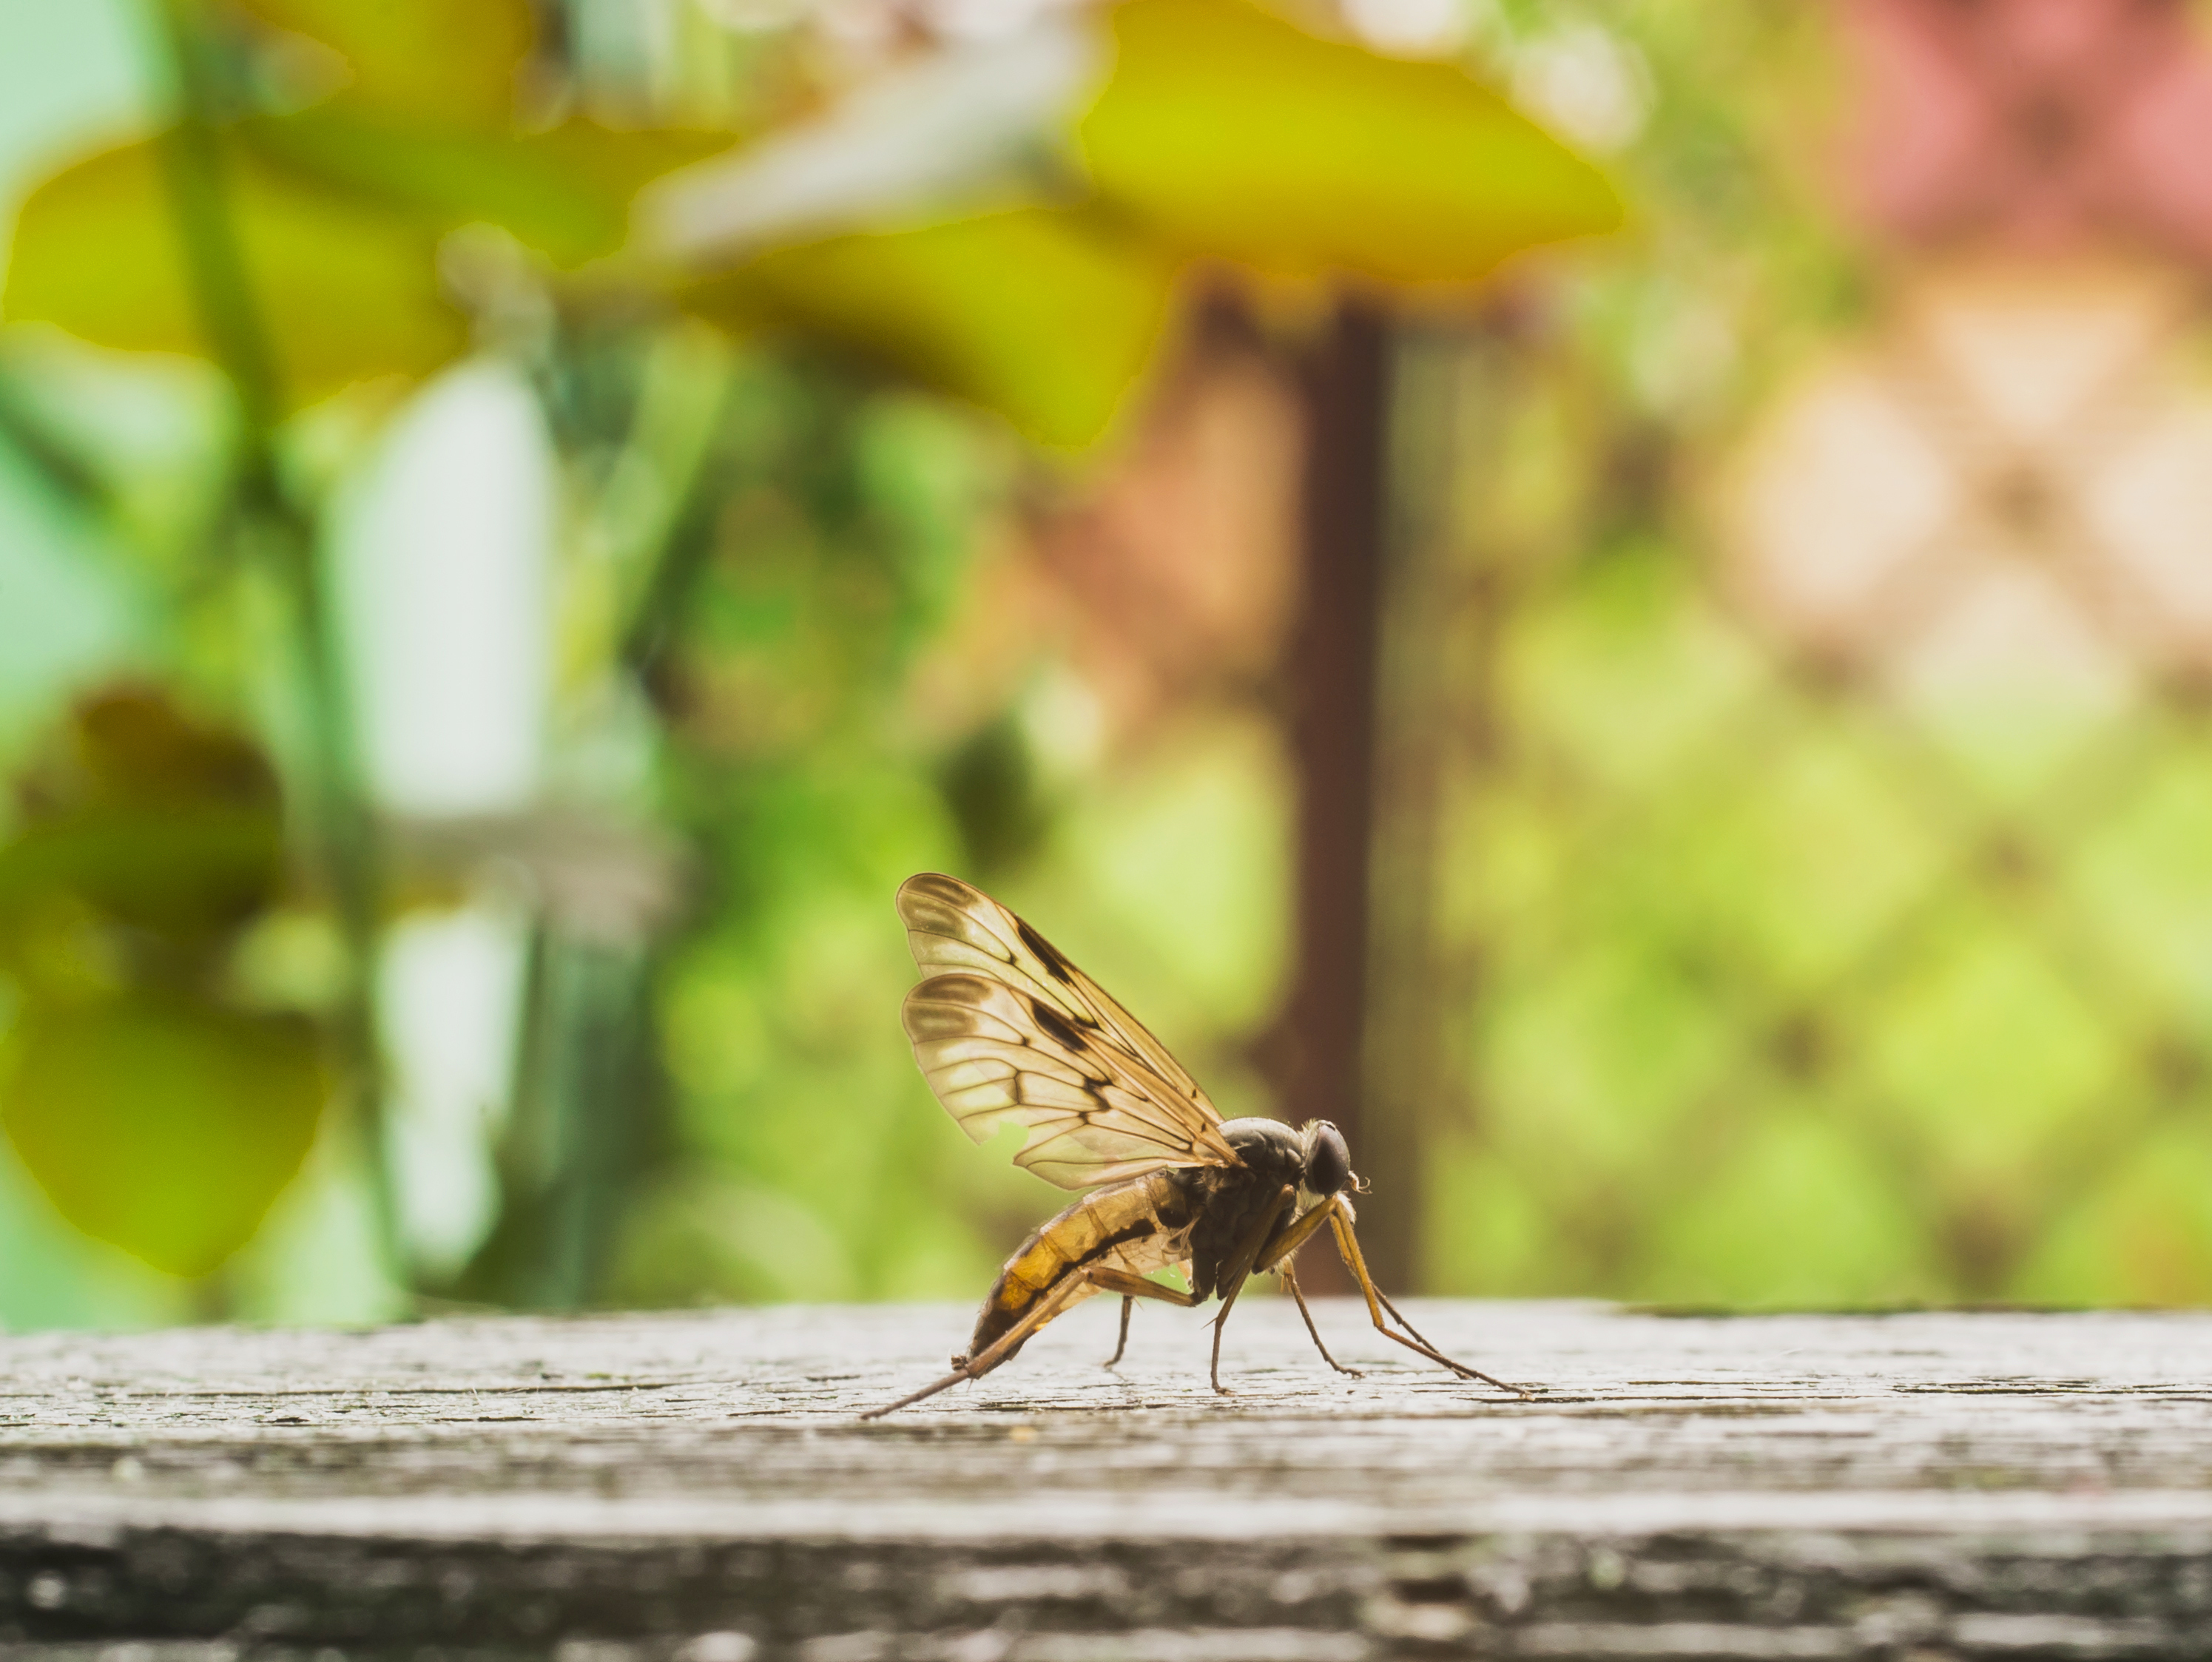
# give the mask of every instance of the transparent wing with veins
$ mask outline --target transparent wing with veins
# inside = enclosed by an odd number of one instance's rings
[[[906,998],[902,1016],[920,1066],[945,1107],[975,1142],[985,1142],[1004,1124],[1023,1125],[1030,1133],[1015,1162],[1064,1188],[1080,1189],[1168,1168],[1238,1164],[1210,1101],[1155,1037],[1024,920],[969,884],[941,874],[921,874],[902,885],[896,903],[925,978]]]

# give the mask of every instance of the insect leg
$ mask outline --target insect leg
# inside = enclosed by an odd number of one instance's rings
[[[1255,1272],[1275,1272],[1291,1292],[1316,1349],[1334,1369],[1357,1377],[1359,1372],[1340,1364],[1326,1348],[1304,1300],[1291,1265],[1296,1253],[1333,1216],[1333,1202],[1324,1202],[1312,1208],[1287,1225],[1263,1248],[1255,1265]]]
[[[1135,1299],[1133,1295],[1124,1294],[1121,1307],[1119,1333],[1115,1351],[1103,1366],[1110,1369],[1117,1365],[1125,1353]]]
[[[1354,1377],[1360,1377],[1360,1371],[1338,1362],[1323,1343],[1297,1283],[1291,1263],[1285,1259],[1275,1271],[1291,1293],[1316,1349],[1330,1366],[1338,1372]]]
[[[1413,1337],[1436,1349],[1407,1319],[1384,1292],[1370,1285],[1370,1289],[1383,1308]],[[1341,1214],[1341,1222],[1348,1229],[1356,1228],[1356,1214],[1349,1199],[1340,1194],[1334,1198],[1333,1206],[1335,1211]],[[1324,1216],[1316,1218],[1316,1213],[1327,1213],[1330,1204],[1326,1203],[1298,1221],[1302,1226],[1310,1219],[1315,1222],[1332,1221]]]
[[[1218,1364],[1224,1325],[1254,1263],[1270,1240],[1283,1213],[1295,1204],[1296,1187],[1285,1184],[1225,1265],[1219,1284],[1222,1307],[1213,1320],[1214,1333],[1210,1374],[1212,1386],[1218,1393],[1230,1394],[1218,1380]]]
[[[1122,1298],[1119,1338],[1115,1354],[1104,1366],[1111,1368],[1120,1362],[1126,1348],[1132,1312],[1136,1300],[1140,1297],[1158,1299],[1185,1307],[1193,1307],[1200,1301],[1189,1292],[1170,1288],[1129,1272],[1106,1266],[1093,1266],[1081,1272],[1088,1281],[1104,1290],[1121,1292]]]
[[[1373,1324],[1379,1333],[1466,1378],[1476,1380],[1527,1398],[1532,1394],[1526,1387],[1509,1385],[1449,1357],[1417,1337],[1410,1338],[1393,1331],[1384,1321],[1382,1298],[1367,1270],[1350,1225],[1336,1212],[1332,1200],[1329,1222],[1341,1257],[1359,1283]]]
[[[1175,1304],[1182,1308],[1195,1307],[1200,1301],[1190,1292],[1170,1287],[1130,1272],[1109,1266],[1091,1266],[1079,1272],[1086,1281],[1104,1290],[1122,1293],[1126,1305],[1137,1298],[1151,1298]]]
[[[1275,1273],[1278,1265],[1286,1263],[1322,1226],[1329,1221],[1330,1202],[1321,1203],[1291,1222],[1263,1246],[1253,1266],[1254,1273]]]
[[[1384,1309],[1409,1335],[1426,1344],[1431,1344],[1401,1313],[1386,1294],[1377,1288],[1375,1295]]]
[[[1091,1284],[1085,1276],[1073,1275],[1061,1281],[1059,1286],[1042,1299],[1023,1318],[998,1339],[945,1377],[933,1384],[884,1406],[863,1412],[859,1417],[865,1420],[878,1418],[911,1405],[965,1380],[975,1379],[992,1370],[1020,1343],[1073,1302],[1078,1293]]]
[[[1158,1299],[1185,1307],[1193,1307],[1200,1301],[1189,1292],[1170,1288],[1129,1272],[1106,1266],[1093,1266],[1082,1272],[1088,1281],[1104,1290],[1120,1292],[1122,1295],[1119,1337],[1115,1351],[1104,1366],[1110,1368],[1118,1364],[1125,1351],[1134,1302],[1139,1297]]]
[[[1124,1337],[1129,1302],[1137,1297],[1151,1297],[1191,1308],[1199,1302],[1194,1295],[1109,1266],[1086,1266],[1066,1277],[1006,1333],[941,1380],[886,1406],[864,1412],[860,1418],[875,1419],[922,1400],[961,1382],[979,1377],[997,1367],[1014,1348],[1091,1289],[1117,1292],[1124,1295]]]

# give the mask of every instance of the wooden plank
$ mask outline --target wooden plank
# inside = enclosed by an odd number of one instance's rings
[[[1232,1398],[1206,1389],[1201,1316],[1140,1310],[1127,1364],[1103,1372],[1115,1309],[1103,1300],[1058,1324],[1001,1373],[879,1423],[853,1416],[929,1378],[967,1334],[969,1311],[930,1306],[441,1322],[359,1332],[193,1330],[122,1337],[31,1336],[0,1341],[0,1653],[157,1662],[244,1655],[558,1655],[567,1662],[863,1662],[880,1657],[965,1662],[1356,1662],[1393,1657],[2170,1657],[2212,1655],[2212,1317],[2134,1313],[1676,1319],[1571,1305],[1421,1304],[1408,1313],[1449,1350],[1544,1391],[1522,1402],[1390,1356],[1352,1306],[1330,1304],[1320,1319],[1364,1378],[1328,1374],[1280,1301],[1240,1303],[1226,1344]]]

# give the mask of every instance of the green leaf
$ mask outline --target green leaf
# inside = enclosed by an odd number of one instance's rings
[[[243,9],[269,25],[319,40],[348,59],[355,96],[404,114],[451,123],[504,126],[511,115],[519,76],[534,45],[533,9],[526,0],[238,0]]]
[[[1352,274],[1407,282],[1462,281],[1486,274],[1506,256],[1534,245],[1613,229],[1621,221],[1620,199],[1603,176],[1482,85],[1449,65],[1384,58],[1352,45],[1317,39],[1237,0],[1129,0],[1112,17],[1116,58],[1111,76],[1077,129],[1081,149],[1097,190],[1182,248],[1288,275]]]
[[[259,155],[319,187],[333,186],[418,219],[434,233],[477,221],[497,224],[560,264],[573,264],[614,251],[627,234],[630,198],[646,180],[732,145],[732,134],[676,130],[622,132],[578,121],[541,133],[523,136],[426,124],[396,117],[349,98],[283,117],[260,118],[241,124],[239,136]]]
[[[88,699],[72,714],[66,760],[35,770],[25,778],[26,825],[0,852],[0,937],[39,902],[63,893],[92,907],[107,919],[184,944],[213,944],[268,905],[283,880],[283,809],[274,773],[257,748],[240,734],[188,719],[156,692],[128,687]]]
[[[737,273],[691,291],[686,301],[703,315],[726,322],[795,328],[924,385],[999,412],[1029,437],[1051,446],[1077,447],[1099,438],[1148,361],[1170,308],[1174,264],[1136,240],[1077,211],[1027,208],[905,231],[842,237],[765,254]]]
[[[67,893],[109,917],[175,939],[197,940],[227,934],[266,906],[281,870],[281,827],[273,815],[252,809],[209,804],[185,807],[161,815],[111,808],[83,810],[27,830],[0,852],[0,936],[26,907],[57,893]]]
[[[374,375],[423,373],[457,354],[467,342],[464,323],[438,292],[433,231],[408,216],[319,188],[229,145],[227,194],[255,298],[273,339],[289,398],[301,404]],[[130,350],[209,355],[155,144],[154,140],[103,153],[52,176],[31,193],[18,218],[0,317],[49,322],[94,343]]]
[[[19,1016],[0,1065],[0,1120],[24,1163],[64,1216],[79,1228],[173,1275],[205,1275],[252,1237],[275,1198],[297,1172],[311,1144],[328,1088],[311,1028],[297,1018],[239,1014],[168,995],[144,994],[72,1009],[30,1009]]]

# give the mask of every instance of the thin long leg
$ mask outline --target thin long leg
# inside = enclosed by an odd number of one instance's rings
[[[1221,1307],[1212,1323],[1214,1330],[1209,1380],[1212,1388],[1218,1394],[1234,1394],[1218,1382],[1218,1367],[1224,1322],[1249,1273],[1237,1274],[1221,1294]]]
[[[1211,1384],[1218,1394],[1231,1394],[1218,1381],[1218,1365],[1224,1327],[1228,1316],[1258,1257],[1271,1241],[1284,1211],[1296,1203],[1295,1186],[1285,1184],[1225,1266],[1219,1291],[1221,1308],[1213,1319],[1214,1333],[1210,1374]]]
[[[1081,1272],[1087,1281],[1103,1290],[1121,1293],[1126,1300],[1139,1298],[1154,1299],[1185,1308],[1194,1308],[1201,1301],[1189,1291],[1170,1287],[1125,1271],[1109,1266],[1092,1266]]]
[[[950,1374],[932,1384],[881,1408],[867,1410],[859,1416],[864,1420],[877,1418],[911,1405],[962,1382],[976,1378],[990,1371],[1018,1344],[1073,1302],[1079,1289],[1089,1285],[1085,1277],[1071,1276],[1040,1301],[1012,1328],[982,1351],[967,1359]]]
[[[1121,1293],[1125,1298],[1150,1297],[1192,1308],[1198,1301],[1194,1295],[1112,1268],[1094,1265],[1071,1276],[996,1341],[939,1380],[887,1405],[864,1412],[860,1418],[874,1419],[911,1405],[961,1382],[987,1374],[1030,1334],[1067,1307],[1084,1290],[1093,1288]]]
[[[1410,1338],[1393,1331],[1384,1320],[1380,1294],[1374,1286],[1350,1225],[1334,1211],[1333,1201],[1329,1222],[1341,1257],[1361,1286],[1373,1325],[1382,1335],[1466,1378],[1480,1380],[1499,1389],[1512,1392],[1527,1399],[1532,1393],[1528,1388],[1507,1384],[1445,1356],[1418,1336]]]
[[[1338,1372],[1354,1377],[1361,1377],[1360,1371],[1339,1363],[1328,1350],[1319,1333],[1295,1276],[1291,1262],[1285,1258],[1274,1271],[1291,1293],[1316,1349],[1330,1366]]]
[[[1403,1316],[1386,1294],[1377,1288],[1375,1295],[1384,1309],[1407,1333],[1425,1344],[1431,1344]]]
[[[1336,1222],[1329,1215],[1332,1211],[1341,1214],[1340,1221],[1349,1232],[1356,1224],[1356,1213],[1350,1200],[1341,1193],[1307,1214],[1300,1222],[1300,1227],[1310,1234],[1312,1225],[1325,1222]],[[1436,1349],[1410,1322],[1380,1289],[1372,1287],[1370,1281],[1367,1287],[1381,1305],[1411,1336],[1432,1349]],[[1285,1250],[1295,1251],[1297,1244],[1302,1244],[1304,1235],[1301,1233],[1297,1242],[1289,1243]]]
[[[1253,1266],[1255,1273],[1273,1273],[1278,1265],[1290,1259],[1331,1217],[1332,1202],[1322,1202],[1292,1221],[1262,1248]]]
[[[1125,1353],[1136,1295],[1123,1294],[1120,1314],[1119,1332],[1115,1351],[1103,1366],[1110,1369],[1117,1365]]]
[[[1338,1362],[1328,1350],[1320,1336],[1291,1267],[1296,1253],[1334,1216],[1334,1201],[1320,1203],[1289,1223],[1263,1248],[1255,1265],[1255,1272],[1276,1272],[1291,1292],[1316,1349],[1333,1368],[1357,1377],[1359,1372]],[[1348,1210],[1350,1203],[1341,1203]]]

